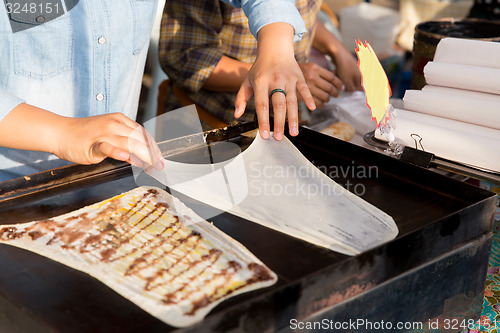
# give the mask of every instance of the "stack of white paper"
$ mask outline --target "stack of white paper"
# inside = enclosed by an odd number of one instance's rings
[[[421,90],[408,90],[404,97],[404,110],[399,110],[396,125],[395,136],[410,146],[415,146],[414,135],[418,134],[422,139],[422,144],[426,150],[444,158],[496,172],[500,172],[500,43],[452,38],[444,38],[438,45],[433,62],[429,62],[423,70],[428,85]]]

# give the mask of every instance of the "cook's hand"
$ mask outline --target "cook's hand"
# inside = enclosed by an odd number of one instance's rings
[[[244,113],[247,102],[254,94],[257,115],[259,123],[260,134],[263,139],[268,139],[270,134],[269,117],[269,101],[271,92],[276,89],[282,89],[286,92],[286,96],[281,92],[275,92],[271,98],[274,114],[274,136],[275,140],[282,140],[284,133],[285,116],[288,115],[289,131],[291,136],[296,136],[298,132],[298,113],[297,90],[309,109],[314,110],[316,106],[299,66],[294,58],[293,41],[293,27],[286,23],[273,23],[262,27],[258,34],[258,56],[236,97],[235,106],[235,117],[239,118]]]
[[[344,84],[345,90],[349,91],[362,90],[361,83],[361,75],[355,58],[336,37],[333,33],[328,30],[319,20],[317,23],[316,30],[313,41],[313,47],[320,52],[331,57],[336,66],[336,74]]]
[[[336,74],[341,80],[344,84],[346,91],[358,91],[362,90],[361,81],[361,75],[357,63],[356,59],[351,55],[349,51],[343,47],[340,47],[337,54],[334,58],[332,58],[336,66]]]
[[[339,91],[344,89],[344,86],[341,80],[332,72],[314,63],[307,63],[303,64],[299,64],[305,78],[307,84],[311,92],[317,107],[323,107],[325,103],[329,101],[331,96],[336,97],[339,95]]]
[[[141,168],[146,168],[151,166],[159,170],[163,168],[161,152],[155,141],[149,133],[144,128],[121,113],[115,113],[83,118],[64,118],[65,125],[62,129],[61,137],[63,138],[55,149],[54,154],[63,159],[80,164],[92,164],[99,163],[107,157],[122,161],[125,161]]]
[[[138,124],[122,114],[111,114],[82,118],[71,118],[58,115],[54,113],[25,103],[21,103],[11,111],[0,123],[0,146],[18,149],[40,151],[52,153],[63,159],[80,164],[91,164],[98,163],[108,156],[118,160],[126,161],[140,167],[154,167],[158,169],[163,168],[160,150],[150,134]]]

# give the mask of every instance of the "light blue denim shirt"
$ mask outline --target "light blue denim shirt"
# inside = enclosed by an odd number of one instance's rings
[[[14,108],[23,102],[69,117],[84,117],[116,112],[121,112],[134,120],[136,116],[144,67],[158,0],[65,0],[57,10],[62,10],[64,14],[45,23],[14,33],[11,20],[29,22],[40,17],[31,18],[21,12],[8,14],[6,6],[0,5],[0,47],[2,55],[0,63],[0,121]],[[288,22],[295,28],[295,38],[300,37],[305,31],[305,26],[292,0],[223,0],[228,4],[243,8],[249,19],[251,31],[255,35],[263,25],[275,22]],[[38,172],[63,165],[67,163],[47,153],[0,148],[0,181]],[[53,5],[52,12],[57,9]]]

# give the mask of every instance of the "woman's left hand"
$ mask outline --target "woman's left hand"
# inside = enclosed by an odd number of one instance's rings
[[[268,139],[270,135],[269,114],[269,101],[271,98],[274,114],[274,139],[279,140],[283,139],[285,120],[288,115],[289,133],[293,136],[298,135],[298,108],[297,91],[308,108],[313,111],[316,107],[315,103],[301,70],[294,57],[293,40],[293,27],[286,23],[273,23],[263,27],[258,33],[258,53],[257,58],[248,75],[244,81],[236,97],[235,106],[235,117],[239,118],[244,113],[246,105],[250,98],[255,94],[255,103],[259,126],[260,134],[263,139]]]

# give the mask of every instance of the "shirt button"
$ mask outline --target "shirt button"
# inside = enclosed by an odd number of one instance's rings
[[[101,93],[97,94],[96,97],[97,101],[102,101],[104,99],[104,95]]]
[[[106,43],[106,38],[102,36],[98,38],[98,43],[101,44],[101,45]]]

